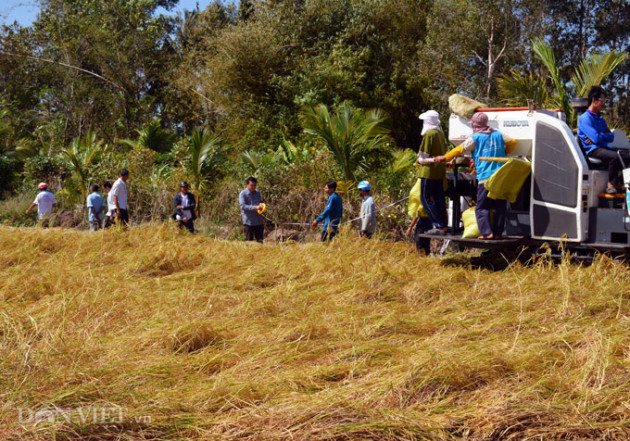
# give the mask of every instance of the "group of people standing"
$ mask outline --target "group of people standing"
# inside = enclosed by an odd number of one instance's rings
[[[431,235],[444,235],[448,232],[444,185],[446,170],[446,162],[466,152],[471,152],[474,160],[479,183],[477,194],[476,217],[481,234],[480,238],[487,239],[501,238],[507,201],[489,198],[484,183],[501,167],[502,163],[480,161],[479,157],[505,157],[514,147],[517,141],[488,126],[488,116],[483,113],[476,113],[471,121],[474,134],[460,146],[448,152],[445,137],[441,130],[438,111],[430,110],[420,115],[423,125],[419,158],[433,158],[430,164],[424,163],[420,167],[419,174],[421,181],[421,202],[429,218],[414,218],[408,233],[416,225],[416,232],[424,232]],[[102,183],[107,200],[98,193],[99,188],[97,184],[92,185],[87,200],[89,215],[90,230],[95,231],[103,227],[107,228],[116,223],[127,225],[129,221],[126,182],[129,178],[129,171],[123,168],[113,186],[108,182]],[[248,177],[245,182],[246,186],[239,194],[239,203],[246,240],[262,242],[264,234],[264,204],[255,177]],[[337,183],[332,180],[325,184],[324,191],[329,196],[325,209],[312,223],[310,227],[315,228],[323,221],[322,241],[328,241],[337,235],[343,215],[343,204],[341,196],[337,192]],[[188,183],[184,181],[180,183],[180,192],[174,196],[173,204],[174,212],[173,217],[180,227],[194,233],[194,227],[196,202],[193,194],[188,191]],[[363,199],[359,219],[359,233],[361,237],[371,238],[376,228],[376,209],[371,193],[371,184],[367,181],[362,181],[356,186]],[[57,202],[53,194],[48,191],[46,183],[41,183],[39,194],[26,213],[38,205],[39,219],[46,220],[55,209]],[[428,241],[424,240],[422,247],[428,252]],[[495,211],[494,222],[490,218],[490,209]]]
[[[503,158],[512,152],[517,141],[488,125],[488,116],[482,112],[476,112],[470,120],[473,134],[457,147],[448,152],[446,139],[440,127],[439,113],[430,109],[418,117],[423,121],[422,138],[418,156],[420,185],[420,200],[427,216],[415,216],[407,232],[408,236],[415,226],[417,246],[429,253],[429,239],[417,239],[420,233],[438,236],[446,235],[448,231],[447,213],[444,190],[447,162],[467,152],[472,155],[478,182],[475,215],[480,233],[479,239],[501,239],[503,232],[507,204],[505,200],[490,198],[485,183],[501,168],[502,163],[491,158]],[[615,138],[600,113],[605,106],[606,92],[599,86],[593,86],[588,95],[588,110],[579,118],[578,136],[587,156],[601,160],[608,167],[609,177],[606,193],[616,193],[621,189],[620,170],[630,162],[630,155],[626,151],[618,152],[609,145]],[[126,182],[129,177],[129,171],[123,168],[113,186],[108,182],[102,183],[107,200],[98,193],[99,188],[97,184],[92,185],[87,200],[90,230],[94,231],[103,227],[107,228],[116,223],[127,225],[129,221]],[[246,186],[239,194],[239,203],[246,240],[262,242],[264,234],[264,205],[255,177],[247,177]],[[325,209],[312,223],[310,227],[315,228],[323,222],[322,241],[328,241],[337,235],[343,215],[343,204],[341,196],[337,192],[337,183],[332,180],[325,184],[324,191],[329,196]],[[188,191],[188,182],[182,181],[173,202],[174,212],[173,217],[180,227],[194,233],[194,227],[196,203],[194,195]],[[363,199],[359,219],[359,233],[361,237],[371,238],[376,228],[376,211],[369,181],[361,181],[357,187]],[[37,205],[39,220],[46,227],[51,215],[56,209],[57,201],[45,183],[40,183],[38,196],[25,212],[29,213]]]
[[[257,189],[257,181],[255,177],[247,177],[246,182],[246,187],[239,195],[239,203],[245,232],[246,240],[262,242],[264,233],[264,218],[263,213],[265,208],[260,193]],[[330,240],[338,234],[339,228],[343,215],[343,202],[341,197],[337,192],[337,183],[331,179],[323,186],[328,198],[325,210],[310,224],[313,229],[323,222],[323,229],[321,235],[321,241],[325,242]],[[363,198],[359,220],[359,233],[361,237],[371,238],[376,228],[376,211],[374,201],[371,195],[371,184],[367,181],[362,181],[356,186]]]
[[[129,178],[129,171],[123,168],[113,186],[108,180],[102,184],[105,197],[100,194],[98,184],[91,185],[86,201],[90,231],[96,231],[102,228],[108,228],[117,223],[127,226],[129,222],[127,190],[126,182]],[[264,234],[264,204],[260,193],[257,189],[257,179],[249,176],[246,180],[246,188],[239,193],[239,201],[246,240],[262,242]],[[336,192],[337,183],[331,180],[327,182],[324,188],[329,197],[325,209],[312,223],[313,228],[323,221],[322,241],[327,241],[337,235],[343,214],[343,205],[341,196]],[[174,196],[173,203],[174,212],[172,216],[180,228],[186,228],[189,232],[194,233],[194,227],[196,204],[195,196],[190,192],[188,183],[183,180],[180,184],[180,191]],[[360,236],[371,238],[376,228],[376,213],[374,201],[371,195],[371,184],[367,181],[361,181],[357,187],[363,198],[360,219]],[[53,193],[49,191],[46,183],[40,183],[38,196],[26,211],[27,215],[33,208],[38,207],[38,216],[43,226],[48,226],[48,222],[57,205],[57,201]]]
[[[460,146],[448,152],[446,140],[440,128],[439,114],[432,109],[419,116],[423,123],[420,156],[433,158],[432,163],[421,165],[419,173],[421,181],[421,202],[429,218],[414,218],[408,233],[416,225],[416,232],[425,232],[432,235],[444,235],[448,232],[444,185],[446,170],[445,162],[467,151],[472,152],[479,182],[476,213],[482,239],[501,238],[506,201],[490,199],[483,183],[500,167],[501,163],[478,161],[481,156],[504,157],[514,146],[516,141],[489,127],[487,114],[477,112],[472,119],[473,135]],[[116,223],[127,225],[129,221],[126,182],[129,178],[129,171],[123,168],[113,186],[108,182],[102,183],[107,200],[98,192],[99,188],[97,184],[92,185],[87,200],[90,230],[95,231],[103,227],[107,228]],[[239,194],[239,203],[246,240],[262,242],[264,234],[264,204],[255,177],[248,177],[245,182],[246,186]],[[337,191],[337,183],[331,179],[323,186],[328,199],[325,209],[312,223],[310,227],[315,228],[323,222],[321,241],[328,241],[337,235],[343,215],[343,201]],[[180,192],[174,196],[173,204],[174,212],[173,217],[180,227],[194,233],[194,227],[196,202],[187,182],[181,181]],[[371,184],[367,181],[362,181],[356,186],[363,199],[359,219],[359,233],[361,237],[371,238],[376,228],[376,209],[371,193]],[[26,212],[38,206],[40,220],[47,220],[55,209],[57,202],[53,194],[48,191],[46,183],[39,185],[40,193]],[[490,220],[490,209],[495,211],[494,224]],[[423,246],[428,253],[428,241],[423,241]]]
[[[96,231],[103,227],[108,228],[117,223],[128,226],[129,220],[127,190],[126,182],[129,178],[129,171],[126,169],[122,169],[119,174],[119,178],[115,181],[113,185],[108,181],[103,183],[103,189],[107,197],[107,201],[98,191],[99,187],[97,183],[90,186],[90,193],[87,197],[86,205],[88,209],[89,231]]]
[[[127,191],[126,182],[129,177],[129,171],[126,169],[122,169],[117,180],[112,185],[109,181],[103,182],[103,188],[108,201],[98,192],[99,188],[98,184],[94,184],[90,186],[90,192],[86,200],[86,205],[88,209],[89,228],[91,232],[100,229],[103,225],[103,219],[105,229],[118,222],[127,225],[129,221],[127,201]],[[33,203],[26,210],[26,215],[37,206],[38,212],[38,218],[43,227],[47,227],[51,217],[57,208],[57,201],[53,193],[49,192],[47,183],[42,182],[38,186],[39,192]]]

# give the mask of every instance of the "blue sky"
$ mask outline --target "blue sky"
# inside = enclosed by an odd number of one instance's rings
[[[39,10],[39,2],[35,0],[2,0],[0,3],[0,23],[6,24],[10,24],[16,21],[23,26],[29,25],[34,21]],[[180,0],[176,10],[193,10],[198,2],[200,10],[203,10],[212,0]]]

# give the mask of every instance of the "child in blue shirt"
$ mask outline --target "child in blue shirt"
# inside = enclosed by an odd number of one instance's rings
[[[87,198],[87,202],[89,222],[89,227],[90,231],[96,231],[101,228],[101,223],[103,215],[105,208],[105,202],[103,197],[98,192],[99,186],[96,184],[92,184],[90,190],[91,188],[91,192]]]

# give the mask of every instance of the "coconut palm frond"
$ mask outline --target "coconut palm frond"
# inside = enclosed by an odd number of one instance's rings
[[[212,165],[218,163],[217,159],[222,153],[220,145],[220,138],[215,134],[206,132],[204,128],[195,128],[192,133],[189,144],[190,162],[195,186],[194,191],[202,191],[205,183],[205,177],[211,173]]]
[[[508,74],[500,75],[497,80],[497,89],[501,97],[501,101],[508,106],[519,107],[528,105],[528,100],[532,100],[536,104],[543,107],[549,107],[549,94],[546,87],[545,82],[540,76],[532,74],[533,72],[524,73],[517,69],[512,69]]]
[[[567,117],[567,121],[574,121],[575,117],[574,109],[570,106],[570,101],[565,91],[565,87],[560,76],[560,71],[554,54],[549,44],[547,44],[543,39],[535,39],[532,43],[533,50],[537,57],[545,66],[549,71],[551,79],[554,84],[558,98],[559,107],[563,110]]]
[[[392,161],[390,167],[390,172],[394,174],[405,173],[413,169],[415,162],[416,154],[413,150],[409,149],[403,150],[395,150],[392,155]]]
[[[575,73],[572,77],[572,81],[575,85],[577,90],[577,95],[583,97],[587,95],[589,90],[592,86],[600,85],[614,70],[628,59],[628,54],[624,52],[619,53],[613,51],[606,53],[590,54],[587,58],[582,61]]]
[[[263,164],[265,153],[256,151],[246,151],[241,154],[241,157],[245,163],[251,170],[254,174]]]
[[[89,171],[91,166],[96,162],[103,151],[103,140],[98,140],[95,131],[90,131],[82,138],[77,137],[73,140],[70,146],[61,150],[61,156],[68,161],[73,178],[81,190],[83,201],[87,195],[89,183]]]
[[[335,114],[331,114],[325,105],[304,108],[299,115],[304,131],[329,150],[342,173],[345,180],[354,181],[359,169],[363,169],[369,161],[370,157],[378,155],[386,156],[390,155],[390,147],[393,142],[389,136],[388,120],[384,113],[379,110],[365,111],[354,107],[346,101],[337,107]]]

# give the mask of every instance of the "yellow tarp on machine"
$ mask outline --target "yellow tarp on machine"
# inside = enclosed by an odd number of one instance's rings
[[[531,172],[531,163],[522,159],[510,158],[509,161],[493,174],[485,183],[485,187],[489,192],[488,197],[495,199],[503,199],[508,201],[514,203],[526,179]]]

